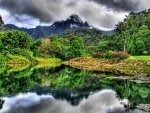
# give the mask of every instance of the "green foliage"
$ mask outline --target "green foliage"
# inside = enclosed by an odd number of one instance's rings
[[[146,61],[150,61],[150,56],[131,56],[127,59],[132,60],[137,60]]]
[[[3,48],[4,47],[2,42],[0,40],[0,52],[2,52]]]
[[[36,40],[33,45],[32,47],[31,47],[35,57],[45,57],[43,58],[51,57],[49,47],[50,49],[51,43],[52,42],[48,39],[41,38],[37,40]]]
[[[94,29],[83,28],[81,29],[71,30],[67,30],[61,34],[61,37],[67,38],[68,36],[73,35],[77,36],[78,37],[82,37],[85,43],[85,46],[89,46],[96,45],[101,41],[104,40],[108,40],[111,38],[109,37],[114,38],[110,36],[112,35],[109,35],[105,34],[98,30],[93,28]]]
[[[123,60],[129,58],[129,54],[126,52],[117,52],[109,51],[105,53],[103,52],[97,52],[92,55],[96,58],[108,59],[111,59],[117,61]]]
[[[74,35],[70,35],[65,38],[58,37],[57,35],[52,35],[50,36],[51,44],[49,48],[50,54],[51,54],[56,57],[58,57],[62,59],[66,60],[77,57],[81,57],[83,56],[85,52],[84,43],[82,37],[79,37]]]
[[[33,39],[26,33],[21,31],[13,30],[9,30],[1,32],[0,33],[0,41],[2,44],[0,45],[4,46],[0,48],[3,48],[3,52],[7,52],[7,53],[11,52],[14,48],[29,49],[30,49],[30,48],[33,43]]]
[[[114,41],[108,40],[106,41],[101,41],[99,42],[97,51],[104,52],[106,52],[110,50],[115,51],[116,49],[116,45]]]
[[[6,64],[7,62],[7,57],[4,55],[0,53],[0,64]]]
[[[110,59],[114,56],[112,56],[113,52],[109,50],[109,51],[105,53],[104,57],[108,59]]]
[[[150,53],[147,51],[143,51],[143,55],[148,55]]]
[[[0,52],[5,54],[9,53],[19,55],[21,55],[31,60],[33,56],[37,57],[42,57],[46,58],[55,57],[60,58],[64,60],[68,60],[77,57],[84,57],[85,55],[89,56],[93,55],[95,57],[113,58],[110,51],[122,51],[127,52],[132,55],[143,55],[141,54],[148,55],[149,52],[150,54],[150,26],[150,22],[148,21],[150,16],[150,12],[148,11],[142,11],[144,12],[132,13],[131,13],[127,16],[126,17],[123,22],[119,22],[116,26],[116,32],[113,34],[105,34],[98,30],[94,29],[89,29],[85,28],[72,30],[68,30],[59,35],[52,35],[48,38],[41,38],[35,41],[28,35],[25,33],[21,31],[11,30],[0,32]],[[128,57],[123,55],[119,58],[122,58],[120,59]],[[143,52],[146,51],[148,52]],[[101,54],[104,53],[106,54]],[[32,54],[33,51],[33,55]]]
[[[20,55],[26,58],[31,61],[32,61],[33,57],[33,52],[32,52],[26,49],[16,48],[12,50],[11,53],[11,54],[16,55]]]
[[[61,64],[62,61],[60,59],[56,58],[44,58],[34,57],[34,59],[33,60],[37,62],[39,63],[37,64],[57,64],[55,65],[60,64]]]
[[[50,35],[50,37],[49,37],[51,41],[51,43],[49,47],[50,54],[55,57],[57,57],[62,58],[63,52],[64,51],[65,52],[67,44],[68,46],[69,44],[69,40],[65,39],[67,40],[65,40],[57,35]]]
[[[30,63],[30,61],[26,58],[22,56],[18,55],[7,54],[8,59],[9,61],[13,61],[14,63],[18,63],[22,64],[26,62],[26,63]]]
[[[114,60],[118,61],[128,59],[129,58],[129,54],[126,52],[114,52],[112,55]]]
[[[73,37],[73,35],[77,37],[82,37],[84,44],[85,48],[85,52],[89,54],[93,54],[93,53],[101,51],[102,52],[109,51],[107,50],[112,50],[116,49],[116,45],[113,40],[116,38],[111,34],[106,34],[98,30],[93,28],[94,29],[83,28],[82,29],[70,30],[68,30],[62,33],[61,36],[64,38],[70,38],[72,34]]]
[[[129,57],[129,55],[127,54],[122,54],[119,59],[120,60],[128,59]]]
[[[127,16],[126,17],[123,22],[118,23],[116,27],[116,31],[117,43],[119,44],[121,49],[119,50],[124,51],[122,50],[126,51],[127,50],[130,54],[135,55],[142,55],[143,53],[143,51],[150,51],[150,43],[149,45],[150,37],[150,25],[148,21],[150,16],[150,12],[148,11],[143,11],[141,12],[135,13],[131,13]]]
[[[75,38],[71,38],[70,43],[71,48],[70,48],[72,53],[71,57],[73,58],[78,57],[82,57],[83,56],[85,51],[84,50],[84,45],[82,37],[73,37]]]
[[[135,51],[135,55],[142,55],[144,50],[145,50],[145,46],[143,41],[139,38],[136,39],[135,48],[134,46],[136,53]]]

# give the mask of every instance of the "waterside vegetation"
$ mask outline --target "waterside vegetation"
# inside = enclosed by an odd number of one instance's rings
[[[150,73],[150,29],[150,20],[149,22],[150,14],[150,10],[146,11],[134,13],[131,13],[125,18],[123,22],[119,22],[116,26],[115,31],[111,34],[105,34],[93,28],[93,29],[84,28],[76,30],[68,30],[64,32],[59,35],[52,34],[48,37],[42,37],[38,39],[34,39],[26,33],[22,31],[14,30],[3,29],[2,25],[4,23],[1,17],[0,20],[0,65],[7,65],[10,67],[16,67],[17,64],[22,66],[29,65],[35,66],[36,65],[41,65],[36,67],[37,68],[43,67],[43,65],[51,65],[55,66],[62,64],[68,65],[72,67],[90,71],[96,71],[112,73],[130,76],[140,76],[149,77]]]

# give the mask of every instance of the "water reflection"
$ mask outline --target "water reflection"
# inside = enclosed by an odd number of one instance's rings
[[[150,84],[146,84],[146,83],[141,84],[135,83],[131,81],[116,81],[112,79],[111,78],[111,77],[107,78],[107,76],[113,76],[111,75],[107,75],[104,73],[100,73],[90,72],[64,66],[57,67],[41,66],[31,67],[33,66],[27,66],[29,67],[11,68],[0,68],[0,96],[12,95],[16,95],[21,92],[23,93],[30,92],[36,93],[40,95],[43,94],[48,94],[51,92],[55,98],[60,99],[58,98],[63,98],[62,95],[61,91],[56,89],[58,89],[65,88],[65,90],[63,89],[63,94],[66,95],[69,93],[64,93],[67,92],[69,88],[71,91],[76,91],[80,92],[80,93],[79,97],[76,92],[72,93],[78,97],[79,98],[74,98],[74,101],[70,101],[72,105],[78,105],[78,104],[83,97],[86,98],[88,97],[90,91],[94,91],[104,89],[111,89],[116,91],[118,95],[122,98],[126,98],[135,106],[139,104],[149,104],[150,100]],[[73,99],[70,95],[65,99],[69,101]],[[83,96],[80,95],[83,94]]]
[[[83,98],[77,106],[73,106],[65,100],[55,99],[53,96],[49,95],[38,95],[34,93],[19,94],[19,95],[12,97],[7,97],[1,98],[5,101],[3,107],[0,111],[0,113],[42,113],[126,113],[126,109],[125,109],[123,104],[120,103],[128,104],[126,99],[123,100],[119,99],[116,94],[115,91],[111,90],[102,90],[91,95],[86,99],[87,98]],[[137,110],[129,110],[128,113],[144,113],[143,111]]]

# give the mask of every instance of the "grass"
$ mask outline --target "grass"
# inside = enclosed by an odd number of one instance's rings
[[[60,64],[62,62],[61,59],[55,58],[41,58],[35,57],[33,60],[33,62],[37,62],[37,64],[56,64],[56,63]]]
[[[127,59],[130,60],[137,60],[146,61],[150,61],[150,56],[131,56]]]
[[[31,62],[26,58],[22,56],[9,54],[7,55],[8,59],[8,64],[12,65],[19,64],[23,64],[21,65],[26,64],[30,64]]]
[[[48,69],[55,68],[61,66],[61,64],[41,64],[39,65],[39,64],[34,66],[31,68],[31,72],[32,71],[36,69],[40,69],[44,68]]]

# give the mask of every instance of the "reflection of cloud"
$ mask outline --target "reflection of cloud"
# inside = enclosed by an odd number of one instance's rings
[[[3,98],[5,101],[3,108],[0,112],[1,113],[114,113],[114,111],[120,111],[116,113],[125,113],[124,110],[123,105],[120,104],[120,101],[117,97],[116,99],[116,94],[114,91],[110,90],[104,90],[89,96],[87,99],[83,99],[78,106],[71,106],[67,101],[57,100],[53,98],[50,96],[39,96],[33,93],[22,94],[15,96],[17,97]]]

